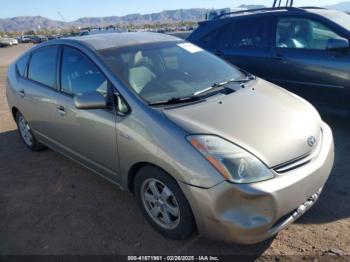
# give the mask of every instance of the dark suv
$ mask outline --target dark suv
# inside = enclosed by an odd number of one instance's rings
[[[229,13],[219,16],[213,20],[201,22],[198,28],[186,39],[210,51],[243,69],[267,80],[282,86],[316,104],[350,109],[350,51],[349,47],[350,33],[350,16],[342,12],[313,7],[298,8],[292,7],[284,8],[270,8]]]

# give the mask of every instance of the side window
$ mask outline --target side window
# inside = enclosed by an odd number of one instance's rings
[[[277,23],[276,36],[276,47],[279,48],[305,49],[324,50],[326,49],[328,41],[331,39],[339,38],[340,36],[322,24],[318,22],[309,19],[303,18],[280,18]]]
[[[258,18],[250,19],[244,18],[226,24],[221,28],[212,32],[202,39],[205,42],[209,43],[210,46],[214,46],[219,49],[239,49],[252,48],[256,49],[269,47],[269,35],[270,19],[266,18]]]
[[[29,54],[28,54],[24,56],[18,60],[17,64],[16,64],[19,75],[23,77],[25,76],[25,72],[27,64],[29,58]]]
[[[56,80],[56,69],[58,50],[57,45],[52,47],[45,47],[34,52],[30,60],[28,72],[28,78],[35,81],[50,87],[54,88]]]
[[[229,28],[231,24],[231,22],[213,30],[207,34],[201,39],[205,46],[211,48],[215,48],[219,49],[223,41],[220,39],[224,39],[226,36],[226,32],[228,27]]]
[[[269,47],[269,22],[270,20],[264,17],[265,18],[243,19],[237,20],[231,27],[229,33],[229,38],[227,42],[223,44],[225,49],[226,48],[264,48]]]
[[[95,91],[99,92],[104,95],[108,94],[107,93],[108,81],[99,69],[83,54],[79,51],[73,48],[65,47],[63,50],[61,68],[61,87],[62,91],[68,94],[78,94],[90,92]]]

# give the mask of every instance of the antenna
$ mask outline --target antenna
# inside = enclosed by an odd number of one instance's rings
[[[278,0],[274,0],[273,4],[273,8],[276,7],[277,1]]]
[[[57,11],[58,15],[61,17],[64,22],[66,22],[65,18],[63,16],[60,12],[61,11]]]
[[[279,0],[279,5],[278,5],[280,8],[282,0]]]
[[[291,0],[290,5],[292,8],[293,4],[293,0]]]

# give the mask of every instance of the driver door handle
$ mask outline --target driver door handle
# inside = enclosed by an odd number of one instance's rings
[[[59,105],[56,107],[60,114],[62,116],[66,115],[66,113],[65,108],[61,105]]]

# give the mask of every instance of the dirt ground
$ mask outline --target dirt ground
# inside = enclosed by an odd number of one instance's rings
[[[298,221],[272,239],[256,245],[248,246],[219,243],[197,236],[187,241],[175,241],[164,238],[150,227],[139,210],[132,194],[123,192],[117,187],[75,163],[50,150],[37,153],[30,152],[20,140],[15,124],[9,112],[5,96],[6,65],[31,45],[21,45],[13,48],[0,48],[0,102],[0,255],[31,255],[35,254],[72,255],[102,254],[107,255],[123,255],[127,254],[152,255],[158,254],[177,255],[195,254],[202,255],[250,255],[255,257],[280,255],[285,256],[316,257],[350,255],[350,118],[329,114],[323,114],[323,118],[330,124],[334,132],[336,148],[336,159],[333,171],[317,204]]]

